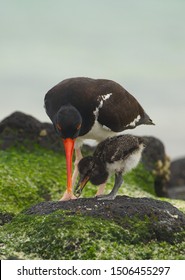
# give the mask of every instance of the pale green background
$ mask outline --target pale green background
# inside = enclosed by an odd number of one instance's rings
[[[136,97],[156,124],[156,127],[144,126],[136,129],[131,133],[157,136],[165,143],[167,152],[173,159],[185,155],[185,23],[185,0],[179,0],[72,0],[53,0],[49,1],[39,0],[25,1],[17,0],[13,1],[7,0],[0,3],[0,120],[17,109],[34,116],[42,121],[49,121],[43,107],[43,99],[46,92],[58,82],[68,77],[83,76],[112,79],[120,83],[131,93]]]

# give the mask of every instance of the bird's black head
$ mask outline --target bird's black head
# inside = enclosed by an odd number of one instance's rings
[[[80,132],[80,130],[82,123],[82,119],[80,114],[76,108],[70,105],[64,105],[66,106],[62,106],[56,114],[54,118],[54,126],[56,130],[56,131],[61,138],[64,139],[68,138],[73,139],[77,138]]]
[[[91,156],[87,156],[80,160],[79,165],[78,163],[78,168],[80,176],[79,182],[77,184],[75,190],[75,195],[79,196],[87,183],[89,180],[92,184],[96,185],[99,185],[106,182],[107,179],[109,174],[108,173],[106,170],[105,166],[102,162],[95,158]]]

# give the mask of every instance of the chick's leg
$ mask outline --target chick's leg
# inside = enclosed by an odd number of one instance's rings
[[[106,185],[106,183],[104,183],[100,185],[99,186],[98,190],[95,196],[99,196],[103,195]]]
[[[123,182],[122,173],[116,173],[115,176],[115,181],[114,186],[112,190],[109,194],[100,196],[99,195],[98,200],[113,200],[116,196],[117,193]]]

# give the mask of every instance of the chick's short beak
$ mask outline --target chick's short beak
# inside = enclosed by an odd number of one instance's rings
[[[81,194],[83,189],[89,180],[89,176],[86,176],[86,177],[82,179],[80,177],[79,181],[76,186],[74,192],[75,196],[79,197]]]

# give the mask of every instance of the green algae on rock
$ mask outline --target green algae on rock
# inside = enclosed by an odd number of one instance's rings
[[[0,244],[1,250],[0,257],[3,259],[11,258],[34,259],[140,259],[185,259],[185,215],[169,203],[146,198],[141,199],[125,197],[117,197],[112,203],[99,201],[94,198],[90,199],[80,199],[75,201],[63,202],[46,202],[38,204],[30,208],[25,212],[14,217],[11,223],[4,225],[0,232]],[[141,212],[141,203],[146,204]],[[153,201],[153,207],[149,207]]]
[[[142,165],[125,176],[125,183],[120,189],[119,193],[125,196],[118,196],[114,201],[104,202],[104,211],[97,207],[97,201],[94,197],[97,188],[91,185],[86,188],[81,199],[64,203],[52,201],[58,199],[65,188],[65,160],[64,155],[35,146],[31,151],[23,147],[7,149],[6,151],[0,151],[0,209],[2,222],[0,228],[0,258],[5,259],[11,258],[28,259],[185,259],[185,235],[183,226],[176,223],[184,220],[182,213],[170,211],[168,207],[172,204],[185,213],[184,201],[156,198],[153,192],[153,174],[144,169]],[[107,183],[107,193],[112,187],[112,180]],[[142,216],[139,204],[139,200],[144,205]],[[162,213],[162,218],[155,217],[158,212]],[[149,208],[151,201],[155,207]],[[121,215],[121,211],[125,212],[127,216]],[[94,208],[93,215],[89,215]],[[61,204],[67,206],[62,208]],[[18,215],[21,211],[25,212]]]

